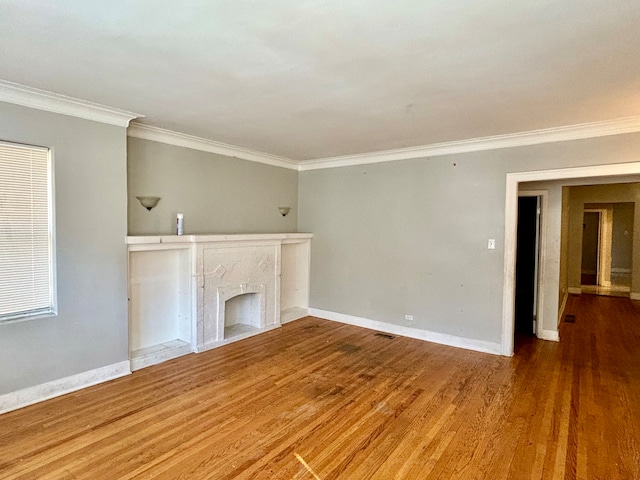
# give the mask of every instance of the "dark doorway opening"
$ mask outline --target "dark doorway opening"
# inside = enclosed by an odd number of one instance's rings
[[[515,307],[515,330],[516,334],[535,335],[536,328],[535,324],[537,313],[537,289],[539,238],[540,223],[539,218],[540,197],[534,197],[520,196],[518,201],[517,247],[516,254],[516,269],[515,276],[516,284]]]
[[[600,213],[596,212],[584,212],[583,217],[583,235],[582,252],[581,275],[581,285],[598,285],[599,242],[600,240]]]

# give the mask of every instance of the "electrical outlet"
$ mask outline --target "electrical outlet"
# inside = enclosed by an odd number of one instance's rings
[[[409,321],[413,321],[414,319],[413,315],[405,315],[405,320]]]

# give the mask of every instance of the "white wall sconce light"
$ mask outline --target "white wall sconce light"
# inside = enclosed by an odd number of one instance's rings
[[[279,206],[278,209],[280,213],[283,217],[287,215],[290,211],[290,207],[286,206]]]
[[[137,198],[141,205],[149,211],[157,205],[161,198],[162,197],[150,196],[139,196],[135,197]]]

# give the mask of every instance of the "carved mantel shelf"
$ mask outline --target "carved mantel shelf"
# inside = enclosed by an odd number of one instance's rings
[[[210,234],[188,235],[159,235],[137,236],[127,236],[127,245],[143,245],[166,244],[190,244],[212,242],[240,242],[263,241],[274,241],[282,243],[289,243],[310,240],[314,235],[310,233],[271,233],[267,234]]]

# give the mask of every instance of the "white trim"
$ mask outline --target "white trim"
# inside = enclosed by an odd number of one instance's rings
[[[127,128],[131,119],[144,117],[143,115],[59,94],[26,86],[0,79],[0,101],[24,106],[32,108],[76,117]]]
[[[148,245],[158,245],[158,248],[189,248],[187,244],[210,242],[248,242],[252,241],[261,244],[268,241],[271,246],[273,241],[278,243],[303,243],[313,238],[313,233],[268,233],[266,234],[239,234],[183,235],[179,236],[175,235],[156,235],[126,236],[126,243],[129,245],[143,245],[140,249],[144,250],[148,249]],[[177,246],[182,244],[187,246],[183,247]]]
[[[377,163],[429,157],[482,151],[582,139],[638,132],[640,131],[640,115],[609,120],[513,133],[431,144],[420,146],[358,154],[315,159],[301,161],[299,170],[302,171]]]
[[[582,291],[581,292],[581,287],[568,287],[567,292],[568,290],[568,294],[581,295]]]
[[[460,337],[415,328],[392,324],[355,316],[313,308],[309,308],[309,315],[360,327],[392,334],[421,340],[444,345],[491,354],[499,355],[501,351],[501,345],[497,343]]]
[[[131,120],[145,117],[143,115],[31,87],[0,79],[0,101],[71,116],[129,128],[129,136],[243,159],[294,170],[301,171],[413,159],[490,150],[631,133],[640,132],[640,116],[635,116],[513,133],[451,141],[397,149],[307,160],[296,160],[156,127],[134,123],[130,125]]]
[[[130,354],[131,371],[135,371],[176,358],[194,352],[193,346],[188,342],[180,340],[175,340],[158,345],[154,345],[153,347],[132,352]]]
[[[507,174],[505,190],[506,190],[505,221],[504,262],[503,309],[502,330],[501,338],[502,354],[506,356],[512,356],[514,352],[515,304],[515,265],[516,261],[517,229],[518,191],[518,180]]]
[[[541,330],[539,335],[537,335],[537,337],[543,340],[559,342],[560,340],[559,336],[559,332],[556,330]]]
[[[630,175],[640,174],[640,161],[630,163],[590,166],[536,171],[507,173],[506,178],[505,193],[506,197],[505,206],[504,276],[503,285],[502,337],[501,341],[502,349],[502,354],[506,356],[512,356],[514,351],[514,309],[515,287],[515,253],[517,229],[517,205],[518,185],[523,182],[549,180],[562,180],[580,178],[588,179],[592,177]],[[569,287],[570,294],[574,287]]]
[[[309,315],[309,309],[301,307],[291,307],[281,312],[281,316],[280,320],[281,324],[285,324],[305,317]]]
[[[635,292],[631,292],[630,295],[630,299],[633,300],[640,300],[640,293]]]
[[[613,268],[612,266],[611,271],[611,273],[628,274],[629,274],[633,271],[631,269],[627,268]]]
[[[289,169],[298,170],[298,162],[290,159],[241,147],[173,131],[134,122],[128,127],[128,136],[172,145],[232,157],[236,157],[241,159]]]
[[[49,258],[51,273],[52,314],[58,315],[58,286],[57,275],[58,269],[57,258],[56,213],[56,188],[55,175],[56,167],[53,149],[49,148],[48,153],[49,183],[48,187],[49,203],[49,220],[50,224],[49,228],[50,248],[50,258]]]
[[[131,373],[129,360],[119,363],[110,365],[38,385],[2,395],[0,395],[0,414],[14,410],[49,399],[127,375]]]

